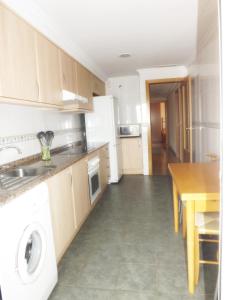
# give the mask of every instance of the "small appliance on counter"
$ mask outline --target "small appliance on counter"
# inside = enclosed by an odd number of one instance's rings
[[[54,137],[54,132],[52,131],[48,131],[44,132],[42,131],[37,133],[37,137],[39,140],[41,147],[41,157],[43,161],[46,161],[51,160],[50,148],[52,143],[52,141]]]
[[[119,125],[119,134],[120,138],[135,137],[140,137],[141,135],[141,129],[139,124],[127,124],[125,125]]]

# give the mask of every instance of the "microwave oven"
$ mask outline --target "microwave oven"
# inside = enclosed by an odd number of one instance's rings
[[[131,124],[127,125],[120,125],[119,128],[119,136],[122,137],[137,137],[141,136],[141,132],[140,125],[138,124]]]

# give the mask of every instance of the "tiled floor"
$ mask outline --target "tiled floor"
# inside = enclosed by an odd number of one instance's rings
[[[154,300],[186,300],[190,299],[207,300],[213,300],[213,294],[217,271],[215,266],[208,266],[202,274],[195,296],[188,295],[186,273],[185,246],[181,236],[173,233],[172,214],[171,185],[169,176],[124,176],[119,185],[110,185],[103,198],[96,207],[75,239],[59,265],[59,281],[50,299],[55,300],[112,300]]]

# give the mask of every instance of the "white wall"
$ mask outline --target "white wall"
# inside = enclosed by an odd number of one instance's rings
[[[14,149],[7,150],[0,152],[0,165],[15,160],[35,154],[40,153],[40,144],[36,137],[37,132],[42,131],[51,130],[55,132],[55,137],[53,141],[52,148],[56,147],[80,140],[81,138],[81,127],[79,115],[72,113],[61,113],[57,111],[43,110],[36,108],[4,104],[0,104],[0,147],[11,145],[19,146],[22,151],[22,155],[17,153]]]
[[[188,75],[187,68],[184,66],[175,66],[173,67],[163,67],[146,69],[142,69],[138,70],[139,74],[140,86],[140,96],[142,112],[142,134],[143,154],[143,158],[144,174],[147,175],[149,174],[148,147],[148,125],[150,121],[150,116],[149,116],[146,104],[147,103],[146,88],[146,81],[149,80],[153,80],[160,79],[184,77]]]
[[[208,159],[207,154],[212,153],[219,155],[220,149],[220,81],[219,58],[219,39],[218,16],[218,5],[217,1],[207,0],[199,0],[198,32],[197,49],[197,54],[196,61],[189,68],[189,72],[192,78],[193,120],[193,157],[194,161],[207,161]]]
[[[132,124],[141,123],[141,108],[140,97],[139,80],[139,76],[124,76],[122,77],[113,77],[108,79],[106,83],[106,90],[107,94],[114,95],[118,100],[119,106],[120,124]]]

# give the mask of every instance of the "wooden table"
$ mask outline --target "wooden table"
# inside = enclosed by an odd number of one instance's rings
[[[220,190],[219,175],[219,162],[211,162],[209,163],[172,163],[168,165],[173,182],[173,193],[174,215],[174,228],[176,233],[178,232],[179,222],[178,200],[178,196],[180,196],[181,201],[186,203],[187,239],[187,251],[188,273],[188,285],[190,293],[194,293],[195,284],[194,281],[195,277],[194,262],[194,240],[195,218],[195,212],[202,212],[219,211]]]

